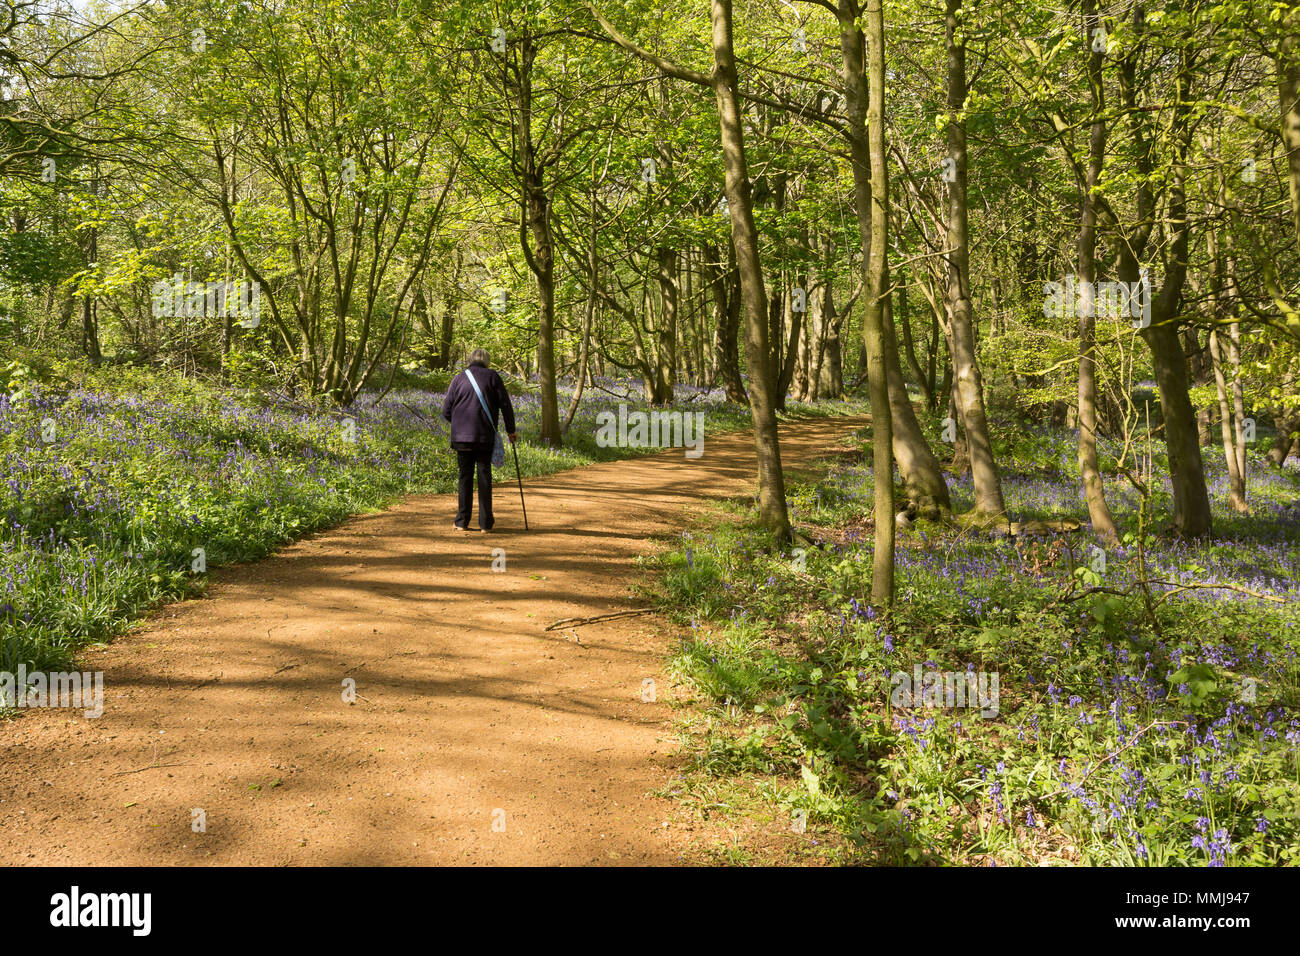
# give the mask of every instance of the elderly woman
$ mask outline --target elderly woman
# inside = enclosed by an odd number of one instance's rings
[[[467,368],[452,379],[445,398],[441,416],[450,423],[451,447],[457,451],[459,471],[458,487],[459,505],[453,528],[458,531],[468,531],[472,511],[474,476],[477,471],[479,499],[478,531],[490,532],[494,524],[492,510],[492,456],[495,444],[498,413],[512,444],[517,440],[515,417],[511,401],[501,376],[489,367],[490,357],[486,350],[479,348],[471,353]]]

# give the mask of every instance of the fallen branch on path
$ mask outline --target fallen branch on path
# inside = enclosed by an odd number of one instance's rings
[[[150,769],[185,766],[189,764],[181,763],[159,764],[157,761],[157,745],[155,742],[154,747],[154,756],[151,764],[144,767],[131,770],[116,772],[111,775],[127,775],[145,771]]]
[[[564,626],[575,627],[609,620],[646,614],[655,612],[658,608],[646,608],[617,612],[585,618],[570,618],[557,621],[545,628],[547,632]]]
[[[152,764],[145,767],[132,770],[122,771],[114,773],[113,775],[127,775],[145,771],[151,769],[156,769],[174,767],[189,766],[185,763],[169,763],[165,764]]]

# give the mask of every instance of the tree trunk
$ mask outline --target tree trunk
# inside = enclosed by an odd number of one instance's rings
[[[794,373],[791,385],[791,398],[797,402],[807,402],[814,399],[816,386],[815,369],[816,357],[818,349],[818,337],[821,331],[820,304],[822,289],[809,287],[806,294],[807,311],[799,338]]]
[[[921,429],[902,374],[898,344],[892,313],[892,297],[887,295],[884,303],[885,363],[888,380],[893,429],[893,450],[910,504],[923,516],[936,517],[951,511],[951,501],[939,460],[929,446]]]
[[[457,248],[451,281],[445,291],[440,327],[438,347],[438,364],[433,367],[444,370],[451,368],[454,325],[459,305],[459,286],[463,261],[462,252]]]
[[[877,305],[882,311],[883,354],[881,358],[888,388],[892,453],[900,471],[909,500],[920,514],[932,516],[951,510],[949,494],[937,459],[929,448],[915,416],[902,374],[889,296]],[[865,116],[866,104],[876,91],[870,90],[860,65],[867,59],[862,34],[854,24],[859,11],[856,0],[840,0],[838,10],[844,67],[843,74],[846,98],[860,105],[862,110],[847,110],[847,128],[858,218],[863,245],[864,294],[869,296],[873,266],[870,257],[873,241],[876,204],[873,200],[874,169]],[[873,366],[869,346],[865,346],[869,377]],[[873,401],[873,416],[884,410]],[[874,15],[883,19],[883,13],[877,8]]]
[[[721,263],[719,250],[713,247],[706,247],[706,255],[710,261],[705,264],[713,297],[715,317],[715,339],[714,350],[717,374],[722,379],[727,401],[741,403],[748,401],[739,367],[738,334],[741,298],[739,287],[739,276],[734,265],[734,250],[730,249],[726,269]]]
[[[591,332],[595,314],[599,274],[599,263],[597,249],[597,229],[593,202],[591,211],[588,253],[589,292],[583,317],[578,365],[571,401],[562,425],[562,431],[566,433],[571,425],[580,404],[587,376],[589,359]]]
[[[1169,198],[1166,211],[1166,230],[1172,238],[1165,280],[1151,307],[1151,326],[1143,331],[1152,353],[1153,365],[1159,385],[1174,502],[1173,524],[1179,535],[1198,538],[1212,533],[1212,518],[1194,410],[1190,400],[1187,362],[1177,324],[1187,272],[1189,242],[1186,195],[1187,161],[1190,139],[1189,107],[1191,78],[1187,52],[1182,50],[1177,83],[1178,97],[1169,135],[1175,146],[1170,168]]]
[[[771,372],[765,296],[747,165],[732,36],[732,0],[711,0],[713,63],[712,84],[718,108],[725,172],[725,185],[746,319],[746,352],[749,375],[749,394],[759,475],[759,506],[761,523],[783,544],[791,538],[779,444],[774,383]]]
[[[518,74],[519,111],[516,131],[521,157],[524,226],[520,238],[523,253],[536,282],[539,297],[537,358],[540,398],[540,441],[555,448],[563,443],[559,415],[555,361],[555,308],[554,241],[551,219],[551,203],[538,163],[532,129],[532,66],[537,52],[531,37],[525,34],[521,41],[520,66]]]
[[[968,445],[975,495],[975,512],[986,515],[1002,515],[1005,509],[992,450],[976,352],[973,307],[969,283],[969,246],[966,127],[963,115],[966,98],[965,44],[957,36],[961,0],[946,0],[946,42],[948,58],[948,153],[955,166],[955,180],[949,184],[947,214],[948,276],[947,293],[951,316],[953,363],[959,407]]]
[[[82,321],[83,347],[86,355],[93,364],[98,364],[102,358],[94,296],[87,294],[82,297]],[[87,266],[98,262],[98,226],[91,226],[88,230]],[[98,196],[98,179],[91,182],[95,193]]]
[[[428,312],[428,305],[422,282],[415,287],[411,312],[416,324],[429,338],[424,354],[423,362],[426,368],[433,370],[440,369],[440,352],[438,340],[434,337],[432,326]]]
[[[824,269],[815,295],[810,297],[810,310],[806,334],[807,346],[804,391],[803,397],[805,401],[816,401],[826,397],[822,391],[823,371],[827,357],[827,344],[835,322],[833,291],[833,273],[829,267]],[[829,241],[825,248],[824,260],[828,267],[833,248]]]
[[[1209,332],[1207,353],[1216,387],[1220,418],[1220,432],[1229,473],[1229,507],[1238,512],[1248,512],[1245,484],[1245,449],[1241,422],[1244,418],[1244,397],[1241,392],[1238,324],[1230,321],[1233,309],[1229,292],[1230,280],[1235,264],[1221,253],[1218,233],[1211,227],[1206,236],[1207,253],[1210,261],[1210,297],[1214,324]],[[1227,354],[1232,370],[1232,387],[1230,393],[1225,370],[1223,340],[1218,331],[1226,326],[1230,327]],[[1225,198],[1226,184],[1221,176],[1219,182],[1219,195],[1221,202]]]
[[[887,251],[888,199],[884,127],[884,33],[881,0],[867,0],[865,24],[867,30],[870,78],[869,87],[863,71],[864,37],[857,24],[860,11],[855,0],[837,0],[850,141],[856,191],[860,205],[858,212],[866,266],[864,297],[863,341],[867,355],[867,369],[872,411],[874,521],[875,525],[871,603],[885,608],[892,604],[894,591],[895,516],[894,511],[892,410],[885,353],[887,348],[885,323],[888,282]],[[864,134],[869,123],[870,139]]]
[[[949,377],[949,394],[948,419],[953,422],[955,431],[953,446],[953,456],[948,469],[954,474],[964,475],[970,471],[970,463],[964,429],[959,427],[961,421],[957,389],[954,381]]]
[[[1300,408],[1287,409],[1279,408],[1273,410],[1272,415],[1276,432],[1273,445],[1267,454],[1267,459],[1274,467],[1281,468],[1297,443],[1300,443]]]
[[[678,314],[678,303],[677,252],[669,247],[660,247],[657,252],[658,266],[658,278],[661,308],[656,331],[656,394],[654,404],[661,405],[670,404],[674,397],[676,366]]]
[[[1154,321],[1147,334],[1160,393],[1174,502],[1174,528],[1179,534],[1190,537],[1201,537],[1211,532],[1211,512],[1204,476],[1195,411],[1189,397],[1189,386],[1185,355],[1180,338],[1169,321],[1157,325]]]
[[[1286,155],[1293,236],[1300,250],[1300,4],[1293,3],[1283,8],[1283,21],[1277,66],[1281,133]],[[1288,325],[1292,324],[1292,317],[1288,315]]]
[[[780,373],[777,377],[775,395],[778,409],[783,411],[790,385],[796,367],[799,342],[803,327],[803,323],[805,316],[805,312],[796,312],[791,309],[790,314],[788,341]]]
[[[1246,444],[1244,434],[1245,408],[1244,393],[1240,367],[1240,333],[1239,324],[1234,321],[1229,326],[1228,357],[1232,374],[1231,381],[1235,422],[1234,434],[1238,471],[1242,479],[1242,499],[1245,500],[1246,452]],[[1230,270],[1235,269],[1235,263],[1229,258],[1228,265]]]
[[[1222,444],[1229,472],[1229,507],[1238,512],[1245,512],[1249,510],[1246,503],[1243,477],[1239,468],[1235,434],[1240,430],[1234,428],[1234,416],[1230,407],[1217,330],[1211,330],[1209,340],[1209,348],[1215,382],[1220,414],[1220,427]]]
[[[828,318],[826,339],[818,386],[818,398],[825,400],[837,400],[843,398],[844,391],[843,376],[843,350],[840,332],[843,316]]]
[[[926,408],[934,408],[934,397],[932,393],[933,382],[928,379],[918,360],[907,302],[907,285],[899,284],[897,297],[899,312],[898,326],[903,330],[904,356],[907,362],[908,368],[916,382],[921,393],[923,402]]]
[[[840,332],[845,316],[838,312],[834,302],[833,283],[827,280],[822,307],[823,323],[825,328],[821,354],[818,363],[818,380],[816,394],[818,398],[828,400],[843,398],[843,356]]]
[[[1086,308],[1077,317],[1079,337],[1079,359],[1077,384],[1078,406],[1078,442],[1077,455],[1085,499],[1094,534],[1108,541],[1117,541],[1117,531],[1105,497],[1097,450],[1097,402],[1095,344],[1095,317],[1092,308]],[[1077,239],[1077,260],[1079,279],[1084,289],[1095,289],[1096,273],[1095,259],[1097,216],[1095,191],[1103,168],[1107,129],[1102,113],[1105,105],[1101,71],[1103,54],[1094,50],[1091,39],[1100,22],[1095,9],[1095,0],[1083,0],[1088,76],[1091,89],[1093,119],[1090,130],[1088,162],[1084,182],[1080,184],[1081,202],[1080,221]]]
[[[549,216],[549,198],[538,189],[528,189],[528,221],[534,244],[532,252],[533,268],[539,295],[537,362],[539,380],[541,421],[539,438],[543,443],[554,447],[562,444],[562,435],[560,427],[555,362],[554,296],[555,292],[554,253]]]

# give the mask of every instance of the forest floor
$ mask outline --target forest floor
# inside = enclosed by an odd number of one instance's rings
[[[492,535],[452,532],[453,496],[420,496],[289,545],[264,561],[216,570],[205,597],[166,606],[113,644],[83,654],[81,669],[104,672],[104,713],[95,720],[69,710],[27,710],[4,725],[0,743],[0,863],[33,865],[666,864],[701,861],[735,823],[701,820],[651,791],[669,788],[676,776],[670,682],[661,671],[673,625],[650,614],[547,632],[550,623],[646,606],[635,597],[636,561],[665,536],[679,534],[692,510],[707,499],[750,492],[756,476],[752,435],[734,432],[709,438],[702,458],[686,459],[682,450],[591,466],[525,482],[530,531],[523,531],[517,491],[501,472],[495,490],[497,525]],[[795,469],[819,459],[867,419],[845,417],[782,426],[782,458]]]

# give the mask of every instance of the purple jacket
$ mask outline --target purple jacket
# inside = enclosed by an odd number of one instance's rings
[[[494,370],[475,364],[455,376],[446,393],[441,416],[450,423],[450,440],[453,448],[460,446],[493,446],[495,439],[494,428],[499,417],[504,421],[503,436],[516,432],[515,416],[511,401],[501,376]],[[473,374],[492,415],[491,426],[471,385],[466,379],[467,374]]]

